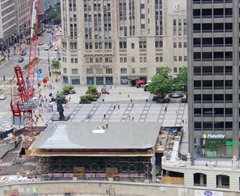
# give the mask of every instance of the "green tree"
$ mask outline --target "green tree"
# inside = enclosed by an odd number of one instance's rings
[[[49,15],[50,19],[52,19],[56,21],[56,22],[60,22],[61,20],[61,12],[60,5],[55,5],[57,6],[53,7]]]
[[[52,67],[54,69],[59,69],[60,67],[60,62],[57,60],[52,60],[51,68]]]
[[[172,80],[170,75],[169,74],[171,71],[172,70],[168,67],[159,67],[161,68],[157,68],[157,72],[155,76],[152,79],[151,83],[148,84],[148,91],[154,94],[158,94],[171,93],[172,91]]]
[[[175,90],[179,90],[180,91],[184,89],[185,90],[187,90],[183,88],[186,86],[188,77],[188,72],[187,67],[182,67],[179,72],[179,73],[176,78],[175,81],[177,82],[174,82],[174,86]]]

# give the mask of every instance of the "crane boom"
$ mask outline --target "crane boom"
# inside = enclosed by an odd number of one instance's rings
[[[12,95],[10,105],[13,117],[13,124],[18,125],[24,125],[24,136],[26,136],[24,141],[25,149],[29,148],[33,141],[34,130],[33,129],[33,119],[32,115],[33,111],[37,106],[37,102],[33,100],[34,92],[34,88],[35,72],[37,61],[36,54],[37,50],[38,34],[38,18],[40,11],[40,0],[30,0],[31,6],[29,17],[30,15],[30,43],[28,61],[28,69],[27,76],[25,80],[24,79],[21,67],[18,65],[14,66],[14,71],[16,79],[17,87],[17,93]],[[26,22],[29,24],[29,21]]]

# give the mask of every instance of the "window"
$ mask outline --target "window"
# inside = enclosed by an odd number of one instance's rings
[[[78,63],[78,58],[75,58],[75,63]]]
[[[176,63],[177,60],[177,56],[174,56],[173,59]]]
[[[135,48],[135,44],[133,43],[131,43],[131,49],[134,49]]]
[[[67,68],[63,68],[63,73],[67,73]]]
[[[184,48],[187,48],[187,42],[184,42]]]
[[[139,47],[140,49],[144,48],[148,48],[147,47],[146,41],[139,41]]]
[[[142,74],[147,72],[146,68],[140,68],[140,73]]]
[[[163,45],[162,41],[155,41],[155,48],[162,48],[163,46]]]
[[[72,74],[78,74],[78,69],[72,69]]]
[[[140,57],[140,62],[147,62],[147,57]]]
[[[156,62],[163,62],[163,57],[156,57]]]
[[[179,56],[179,61],[182,61],[182,56]]]
[[[187,61],[187,56],[184,56],[184,61]]]
[[[112,68],[107,68],[106,70],[106,74],[112,74]]]
[[[121,68],[121,74],[127,74],[127,68]]]
[[[122,63],[124,58],[122,57],[120,57],[120,63]]]
[[[102,69],[98,68],[96,70],[96,74],[102,74]]]
[[[87,69],[87,74],[93,74],[93,69]]]
[[[178,48],[182,48],[182,42],[179,42],[178,44]]]
[[[71,58],[71,63],[74,63],[74,58]]]
[[[177,67],[174,67],[174,73],[177,73],[177,69],[178,71]]]
[[[132,74],[135,74],[135,68],[132,68]]]
[[[127,43],[125,42],[119,42],[119,48],[122,49],[126,49],[127,47]]]
[[[173,48],[177,48],[177,42],[173,42]]]
[[[127,60],[127,57],[124,57],[124,61],[126,64]]]
[[[132,59],[132,62],[135,62],[135,57],[132,57],[131,61]]]

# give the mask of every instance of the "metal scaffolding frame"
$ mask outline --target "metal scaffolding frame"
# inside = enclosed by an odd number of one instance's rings
[[[146,178],[151,177],[151,173],[152,165],[151,167],[150,157],[42,157],[38,159],[37,169],[41,174],[56,173],[74,173],[74,168],[79,167],[84,168],[84,173],[106,173],[106,168],[117,168],[118,173],[144,173]]]

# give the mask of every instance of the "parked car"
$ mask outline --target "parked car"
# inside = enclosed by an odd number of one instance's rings
[[[27,54],[26,51],[27,50],[23,50],[20,52],[21,56],[25,56]]]
[[[8,97],[4,94],[1,94],[0,96],[0,100],[4,100]]]
[[[43,45],[43,42],[41,41],[37,44],[39,45]]]
[[[20,63],[24,61],[24,58],[23,57],[19,57],[18,59],[18,63]]]
[[[56,46],[54,50],[57,51],[60,49],[57,47]]]

